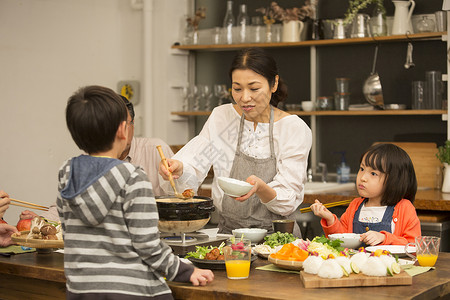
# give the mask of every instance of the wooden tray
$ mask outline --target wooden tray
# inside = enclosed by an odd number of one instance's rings
[[[12,234],[11,236],[11,240],[17,244],[21,246],[30,247],[39,249],[58,248],[64,248],[64,241],[62,240],[49,240],[33,239],[29,239],[27,238],[29,231],[22,231],[20,236],[17,236],[17,234]]]
[[[303,262],[301,261],[293,261],[283,260],[272,258],[269,254],[268,259],[268,261],[280,268],[291,270],[297,270],[297,271],[302,269]]]
[[[348,277],[344,276],[340,278],[336,279],[321,278],[317,275],[309,274],[302,271],[300,273],[300,277],[303,284],[305,288],[317,288],[340,287],[353,287],[374,286],[397,285],[412,285],[412,277],[403,270],[401,270],[401,273],[393,276],[368,276],[361,273],[357,274],[352,273]]]

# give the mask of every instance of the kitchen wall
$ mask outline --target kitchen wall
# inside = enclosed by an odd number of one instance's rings
[[[85,85],[97,84],[116,89],[120,80],[137,80],[141,82],[141,101],[135,108],[137,115],[136,125],[137,133],[146,136],[158,136],[173,144],[186,142],[187,136],[186,121],[169,122],[170,105],[177,96],[177,90],[167,87],[185,81],[187,60],[185,54],[173,55],[170,51],[170,46],[178,37],[181,22],[189,1],[181,0],[148,0],[143,1],[112,0],[0,0],[0,188],[8,192],[11,197],[44,205],[56,202],[57,172],[64,160],[81,152],[72,141],[65,124],[64,112],[67,99],[78,88]],[[22,209],[11,205],[5,217],[6,221],[15,224]],[[147,13],[145,23],[141,7],[144,3]],[[144,40],[144,28],[148,29]]]

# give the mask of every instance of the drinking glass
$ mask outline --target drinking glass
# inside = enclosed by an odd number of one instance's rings
[[[438,256],[440,244],[440,238],[433,236],[419,236],[415,238],[415,243],[409,243],[405,245],[405,253],[410,257],[418,261],[421,266],[428,267],[433,267],[435,264]],[[415,246],[416,250],[416,258],[408,252],[408,246]]]
[[[191,97],[193,105],[192,106],[192,110],[195,111],[199,111],[200,109],[201,87],[200,89],[198,84],[191,87]]]
[[[227,96],[227,89],[225,84],[215,84],[214,87],[214,96],[218,98],[218,103],[219,107],[220,105],[224,104],[224,100]]]
[[[189,86],[184,86],[181,88],[182,104],[182,111],[188,111],[189,109],[189,104],[190,90]]]
[[[251,239],[242,239],[231,237],[226,242],[227,246],[223,248],[226,270],[228,279],[245,279],[249,277],[251,260]]]
[[[211,111],[212,109],[212,102],[211,104],[212,96],[213,96],[212,93],[211,87],[208,85],[202,85],[202,97],[204,100],[204,105],[205,111]]]

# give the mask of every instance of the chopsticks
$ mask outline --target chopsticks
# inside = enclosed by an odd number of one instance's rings
[[[348,204],[354,200],[351,199],[349,200],[345,200],[324,204],[325,207],[330,208],[328,207],[333,207],[337,206],[344,205]],[[299,210],[301,211],[299,212],[304,213],[310,212],[312,211],[310,207],[306,207]]]
[[[160,145],[158,145],[156,146],[161,158],[166,169],[169,170],[169,166],[168,165],[167,160],[164,154]],[[169,181],[175,193],[175,197],[176,196],[179,198],[181,194],[179,194],[176,188],[173,177],[171,172],[169,171]]]
[[[50,208],[45,206],[44,206],[28,202],[10,198],[11,202],[9,203],[12,205],[24,207],[34,209],[46,211]],[[16,202],[18,203],[15,203]]]

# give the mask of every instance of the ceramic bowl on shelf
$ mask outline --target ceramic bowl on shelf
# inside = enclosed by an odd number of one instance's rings
[[[314,107],[314,105],[313,101],[302,101],[301,105],[303,110],[308,112],[313,111]]]
[[[224,192],[226,194],[233,197],[239,197],[244,195],[248,193],[253,187],[254,186],[244,181],[238,180],[233,178],[223,177],[218,177],[218,182],[219,186]]]

